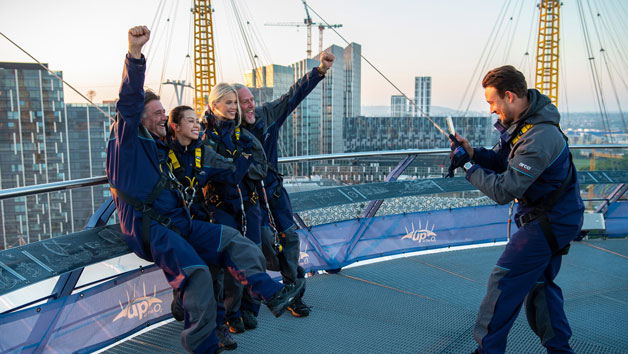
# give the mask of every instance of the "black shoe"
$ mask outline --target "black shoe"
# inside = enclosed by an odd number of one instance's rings
[[[268,307],[275,317],[280,317],[287,307],[291,305],[298,297],[305,285],[305,279],[298,279],[293,283],[285,285],[269,299],[265,302]]]
[[[229,331],[230,332],[236,334],[245,332],[245,327],[241,317],[237,317],[239,318],[233,318],[228,320],[227,323]]]
[[[311,308],[305,304],[304,303],[301,297],[298,297],[288,308],[288,309],[292,314],[293,316],[298,317],[307,317],[310,313]]]
[[[257,328],[258,324],[258,322],[256,318],[254,313],[246,310],[242,310],[242,320],[245,328],[248,330]]]
[[[178,291],[177,291],[173,289],[173,300],[171,304],[171,312],[176,321],[183,321],[184,319],[184,311],[183,306],[180,299],[178,295]]]
[[[216,334],[218,338],[219,344],[219,348],[226,350],[233,350],[237,348],[237,343],[232,337],[228,327],[226,324],[224,324],[216,328]]]

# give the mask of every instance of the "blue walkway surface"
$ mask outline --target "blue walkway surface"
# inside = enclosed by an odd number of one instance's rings
[[[489,274],[504,246],[496,246],[408,257],[346,269],[337,274],[319,275],[309,278],[305,301],[313,310],[308,318],[296,318],[288,313],[276,320],[265,307],[260,314],[258,329],[234,336],[238,343],[238,348],[230,353],[469,353],[475,349],[472,330],[478,308],[484,294]],[[562,287],[565,299],[565,309],[573,331],[571,344],[576,353],[628,353],[628,238],[586,241],[573,244],[569,255],[564,258],[562,269],[556,281]],[[182,326],[180,322],[171,322],[108,350],[109,353],[183,353],[179,335]],[[510,333],[507,353],[545,353],[538,339],[528,327],[523,310]]]

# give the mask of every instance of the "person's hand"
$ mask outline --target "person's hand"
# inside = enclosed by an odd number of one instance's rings
[[[137,26],[129,29],[128,33],[129,49],[129,53],[133,58],[137,59],[141,59],[141,50],[144,44],[148,41],[150,37],[150,33],[149,29],[145,26]]]
[[[335,57],[333,54],[326,52],[322,52],[320,58],[320,66],[319,64],[318,70],[321,75],[325,75],[328,69],[332,66],[335,59]]]
[[[468,140],[462,137],[457,133],[455,134],[456,138],[460,144],[469,155],[470,158],[473,159],[474,151]],[[452,152],[450,155],[450,160],[453,156],[454,150],[455,150],[457,146],[456,147],[454,143],[452,140],[451,145]]]

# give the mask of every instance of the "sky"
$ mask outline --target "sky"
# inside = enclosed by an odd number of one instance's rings
[[[432,76],[432,105],[489,113],[479,81],[489,68],[507,64],[517,66],[527,76],[529,87],[533,86],[534,56],[539,13],[536,0],[431,1],[423,0],[309,0],[310,7],[330,24],[343,24],[337,30],[345,39],[362,45],[362,55],[372,63],[409,97],[413,97],[414,76]],[[130,27],[143,24],[152,28],[151,40],[144,49],[148,62],[146,85],[157,90],[165,79],[193,81],[191,61],[185,57],[191,50],[191,0],[174,1],[158,0],[114,0],[102,1],[80,0],[1,0],[0,5],[0,31],[54,70],[61,70],[66,81],[84,94],[91,90],[96,92],[95,103],[116,98],[122,70],[123,59],[128,47],[127,32]],[[593,61],[600,78],[604,101],[609,112],[628,107],[628,66],[621,61],[628,47],[626,19],[628,5],[619,0],[582,1],[584,11],[602,14],[588,27],[593,55],[585,50],[576,1],[565,1],[561,11],[561,64],[559,103],[561,111],[599,111],[588,57],[599,56]],[[260,65],[275,64],[288,65],[304,58],[306,49],[306,28],[265,26],[266,23],[303,22],[305,11],[301,0],[214,0],[212,4],[216,47],[218,81],[244,82],[243,72],[251,70],[237,26],[233,8],[235,3],[246,30],[251,34],[251,45]],[[363,60],[362,65],[362,105],[390,105],[390,95],[399,93]],[[31,62],[33,61],[0,36],[0,61]],[[162,85],[161,92],[165,108],[172,108],[176,103],[171,85]],[[345,47],[346,43],[328,28],[324,33],[324,47],[334,44]],[[65,86],[66,102],[85,102],[80,96]],[[318,30],[314,27],[312,36],[313,52],[318,52]],[[607,66],[598,54],[602,46],[607,51]],[[187,91],[185,103],[191,104],[191,92]],[[323,22],[312,11],[313,22]]]

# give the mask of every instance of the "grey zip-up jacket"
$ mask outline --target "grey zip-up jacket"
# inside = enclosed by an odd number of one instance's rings
[[[558,126],[560,118],[557,108],[551,103],[550,99],[535,89],[528,90],[529,106],[513,124],[506,129],[498,121],[495,125],[501,134],[500,142],[491,150],[480,148],[474,150],[474,159],[475,165],[467,171],[467,180],[485,194],[499,204],[505,204],[516,198],[537,201],[559,187],[567,176],[571,163],[566,139]]]

